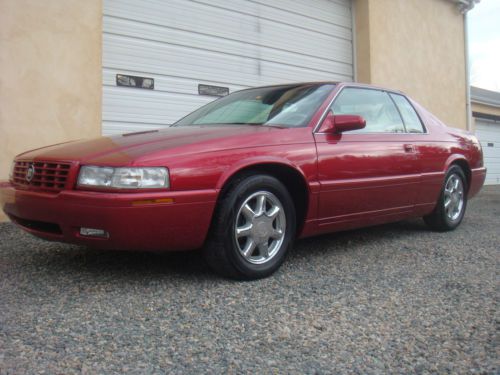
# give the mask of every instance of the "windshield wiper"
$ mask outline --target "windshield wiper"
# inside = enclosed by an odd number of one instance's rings
[[[204,123],[185,125],[178,125],[174,124],[170,126],[216,126],[237,125],[242,125],[259,126],[263,126],[281,128],[285,128],[282,126],[272,124],[260,123],[254,122],[256,123],[248,122],[229,122],[227,123]]]
[[[259,126],[273,127],[282,129],[285,127],[278,125],[274,124],[262,123],[254,123],[243,122],[239,123],[232,123],[230,124],[242,125]]]
[[[241,125],[254,125],[254,126],[258,125],[262,125],[265,123],[260,123],[244,122],[232,122],[228,124]]]

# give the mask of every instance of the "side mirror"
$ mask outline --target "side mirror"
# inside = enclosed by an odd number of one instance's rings
[[[343,133],[341,132],[356,130],[364,128],[366,126],[366,122],[363,117],[356,115],[335,115],[330,110],[324,120],[320,129],[321,132],[333,134],[334,133]]]

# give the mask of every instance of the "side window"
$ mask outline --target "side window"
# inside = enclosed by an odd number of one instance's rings
[[[403,122],[399,113],[393,102],[387,93],[376,89],[369,89],[348,87],[342,90],[332,105],[333,114],[349,114],[362,116],[366,121],[366,128],[350,132],[348,133],[401,133],[405,132]]]
[[[412,133],[424,133],[425,131],[419,118],[415,110],[411,104],[404,96],[396,94],[390,94],[396,104],[400,112],[404,122],[407,132]]]

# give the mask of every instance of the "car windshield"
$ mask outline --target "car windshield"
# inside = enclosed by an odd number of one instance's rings
[[[288,127],[302,127],[307,125],[314,114],[335,86],[334,84],[303,84],[299,85],[278,86],[258,88],[239,91],[214,101],[195,111],[178,121],[173,126],[236,124],[258,125]]]

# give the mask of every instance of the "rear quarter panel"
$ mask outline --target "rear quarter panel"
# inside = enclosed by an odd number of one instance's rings
[[[447,126],[417,103],[412,101],[427,129],[428,133],[416,136],[416,144],[421,162],[422,182],[417,198],[416,213],[423,215],[430,213],[433,209],[439,197],[444,181],[446,173],[450,166],[455,163],[463,165],[467,165],[469,170],[464,171],[469,179],[469,187],[471,187],[471,171],[477,168],[482,168],[482,153],[480,145],[471,133],[458,129]],[[476,193],[476,187],[472,185],[473,189],[469,189],[469,197]]]

